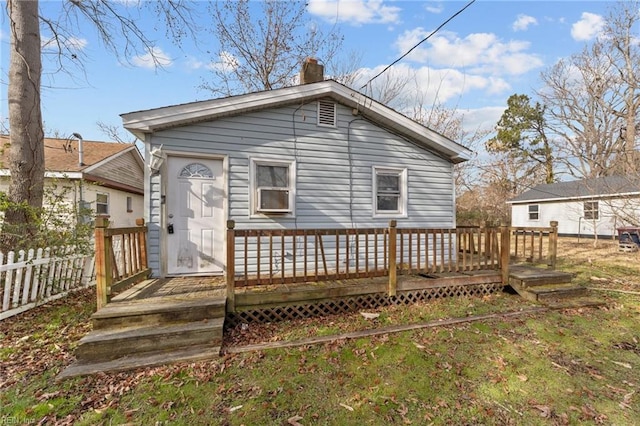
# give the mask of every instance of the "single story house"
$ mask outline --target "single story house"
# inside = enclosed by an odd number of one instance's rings
[[[54,198],[59,198],[55,203],[64,203],[64,215],[75,214],[78,206],[89,209],[95,214],[108,214],[113,227],[135,226],[135,219],[143,217],[144,162],[140,153],[134,144],[125,144],[83,140],[73,137],[68,139],[52,138],[44,138],[45,154],[45,207],[50,206]],[[9,155],[9,136],[0,134],[0,191],[8,191],[10,181],[10,172],[8,167]],[[73,216],[68,220],[77,220]]]
[[[626,176],[610,176],[572,181],[538,185],[507,202],[511,205],[511,226],[522,227],[548,226],[550,221],[555,220],[559,222],[558,231],[560,235],[611,238],[617,236],[617,228],[632,225],[636,226],[640,220],[640,183]]]
[[[225,269],[226,220],[234,219],[237,229],[294,229],[387,227],[390,219],[396,219],[399,227],[455,228],[454,164],[470,159],[470,150],[353,89],[331,80],[323,80],[321,65],[307,61],[301,76],[302,85],[122,114],[123,126],[145,143],[145,218],[149,227],[149,264],[155,277],[193,274],[208,275],[222,274]]]

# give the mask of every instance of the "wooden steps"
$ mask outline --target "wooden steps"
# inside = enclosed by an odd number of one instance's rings
[[[209,318],[225,318],[225,300],[221,298],[217,299],[206,298],[200,299],[189,298],[184,300],[178,299],[167,300],[163,299],[146,299],[129,302],[112,303],[92,315],[93,330],[135,327],[139,327],[172,323],[178,323],[203,320]]]
[[[528,300],[558,307],[564,305],[575,304],[579,305],[581,299],[585,303],[581,306],[591,305],[593,303],[587,303],[588,288],[572,283],[573,275],[568,273],[552,270],[533,267],[521,266],[516,265],[510,268],[509,283],[511,287],[523,297]]]
[[[200,292],[200,297],[188,297],[180,296],[116,301],[107,305],[92,315],[93,331],[81,339],[75,353],[77,361],[62,372],[57,379],[61,379],[105,371],[119,371],[141,367],[153,366],[177,362],[207,359],[219,356],[222,343],[225,314],[225,299],[220,297],[212,297]]]

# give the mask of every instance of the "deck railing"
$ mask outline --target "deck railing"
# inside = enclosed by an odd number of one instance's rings
[[[148,266],[146,242],[147,229],[143,219],[136,220],[137,227],[117,228],[109,228],[108,217],[100,216],[96,218],[95,227],[96,275],[97,307],[99,309],[106,305],[112,292],[128,285],[142,281],[150,275],[150,270]]]
[[[534,264],[544,264],[555,270],[557,255],[558,221],[552,221],[549,227],[511,227],[511,247],[510,258],[512,262],[522,262]]]
[[[505,261],[500,249],[504,243],[501,235],[509,236],[508,227],[495,228],[487,227],[429,228],[397,228],[396,221],[391,220],[388,228],[317,229],[235,230],[235,222],[230,220],[227,224],[227,293],[229,308],[233,310],[235,287],[267,285],[281,285],[290,283],[385,276],[389,277],[389,295],[396,295],[397,274],[431,274],[485,270],[498,270]]]

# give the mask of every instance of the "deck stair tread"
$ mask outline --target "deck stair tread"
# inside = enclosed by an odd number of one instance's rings
[[[576,300],[575,304],[582,303],[587,307],[591,302],[586,301],[589,296],[587,288],[583,286],[572,283],[574,275],[570,273],[533,267],[514,266],[510,270],[509,279],[509,283],[512,288],[525,299],[544,304],[548,306],[569,306],[572,302],[570,301]],[[576,302],[579,298],[583,302]]]
[[[169,334],[176,334],[193,331],[221,328],[225,318],[213,318],[213,319],[177,324],[154,326],[137,327],[124,329],[119,328],[115,329],[94,330],[80,340],[80,344],[84,344],[89,343],[107,340],[115,340],[157,336]]]
[[[187,347],[207,345],[218,346],[222,345],[224,317],[215,319],[169,325],[120,329],[94,330],[81,339],[75,353],[77,358],[81,361],[91,361],[97,363],[128,356],[141,355],[152,352],[174,350]]]
[[[193,362],[203,360],[219,358],[220,354],[220,346],[210,345],[198,345],[169,351],[160,351],[150,352],[143,354],[126,356],[112,360],[100,362],[89,362],[77,361],[64,370],[57,378],[59,380],[79,376],[94,374],[99,372],[120,371],[128,370],[136,368],[149,367],[181,362]]]
[[[132,301],[112,303],[104,307],[92,315],[92,319],[140,315],[182,310],[192,309],[200,307],[214,306],[224,308],[226,300],[223,298],[187,298],[183,299],[177,298],[163,299],[159,300],[147,299]]]
[[[606,304],[605,300],[601,298],[589,295],[585,296],[572,298],[560,299],[547,302],[546,305],[551,308],[558,309],[578,308],[587,307],[593,307],[602,306]]]
[[[510,282],[516,281],[516,283],[525,287],[542,286],[552,284],[559,284],[570,283],[574,277],[574,274],[559,271],[536,268],[526,268],[517,266],[510,269],[509,274],[509,278]]]

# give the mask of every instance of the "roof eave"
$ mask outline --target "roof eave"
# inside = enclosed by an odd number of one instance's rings
[[[632,191],[634,192],[618,193],[604,194],[590,195],[578,196],[564,197],[546,198],[542,198],[523,200],[510,200],[505,203],[509,204],[525,204],[536,203],[549,202],[566,201],[564,202],[572,201],[576,201],[588,199],[616,198],[640,197],[640,191]]]
[[[388,107],[365,96],[359,92],[331,80],[318,83],[288,87],[277,91],[255,93],[220,99],[165,107],[144,111],[121,114],[123,126],[141,140],[145,139],[144,135],[161,130],[245,113],[262,109],[266,107],[274,108],[328,96],[375,121],[416,141],[424,148],[436,151],[454,163],[458,163],[470,160],[473,151],[424,126]]]

